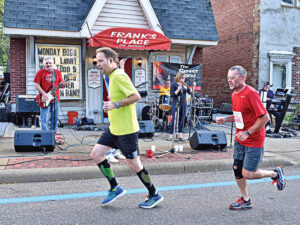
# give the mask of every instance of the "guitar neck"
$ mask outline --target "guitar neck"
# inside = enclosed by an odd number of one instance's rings
[[[63,84],[67,81],[64,81],[62,82],[55,88],[51,90],[51,93],[55,93],[59,88],[63,86]]]

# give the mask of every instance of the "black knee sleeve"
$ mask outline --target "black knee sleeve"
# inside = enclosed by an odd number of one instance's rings
[[[234,158],[233,169],[235,176],[236,179],[240,179],[243,178],[242,173],[243,164],[243,160],[239,160],[235,159]]]

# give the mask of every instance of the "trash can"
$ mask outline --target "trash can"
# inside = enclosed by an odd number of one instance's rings
[[[73,125],[77,124],[76,123],[76,119],[78,118],[78,112],[74,111],[69,111],[68,114],[68,124]]]

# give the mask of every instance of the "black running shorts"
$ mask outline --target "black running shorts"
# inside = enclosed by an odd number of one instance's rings
[[[138,139],[138,132],[130,134],[118,136],[111,134],[110,130],[108,129],[103,132],[97,143],[103,145],[108,146],[112,148],[119,149],[122,153],[127,159],[132,159],[136,158],[139,154]]]

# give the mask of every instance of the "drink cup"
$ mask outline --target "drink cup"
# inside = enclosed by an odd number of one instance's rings
[[[151,145],[151,149],[154,153],[155,151],[155,145]]]
[[[175,148],[175,152],[178,152],[179,146],[176,145]]]
[[[179,152],[182,152],[183,150],[183,145],[180,145],[179,148]]]

